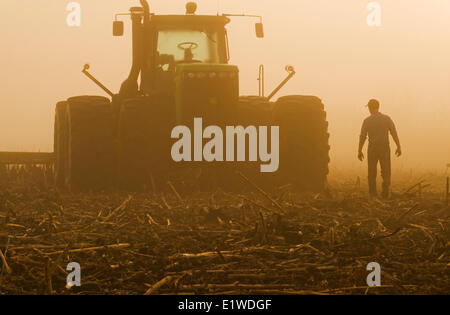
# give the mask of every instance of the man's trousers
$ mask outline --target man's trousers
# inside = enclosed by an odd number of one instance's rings
[[[369,192],[372,197],[377,197],[377,184],[376,186],[377,169],[378,161],[380,164],[381,170],[381,174],[383,181],[382,188],[383,186],[382,195],[384,197],[389,197],[389,190],[391,182],[391,163],[390,150],[389,146],[385,147],[384,145],[383,147],[371,146],[369,144],[367,156],[368,164],[368,176]]]

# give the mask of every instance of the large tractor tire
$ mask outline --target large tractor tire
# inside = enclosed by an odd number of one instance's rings
[[[267,101],[264,97],[254,96],[242,96],[239,98],[238,109],[238,124],[245,126],[251,125],[256,126],[267,126],[271,125],[272,111],[273,103]]]
[[[253,126],[257,128],[260,126],[272,126],[272,111],[273,103],[267,101],[264,97],[254,96],[242,96],[239,98],[237,124],[244,127]],[[233,164],[236,166],[234,167],[235,171],[238,171],[248,178],[257,185],[268,189],[273,188],[272,174],[267,174],[269,173],[262,174],[260,170],[261,162],[241,162]],[[227,182],[233,183],[235,190],[245,190],[249,187],[248,183],[243,180],[240,175],[235,172],[231,172],[228,176],[230,176],[235,180]],[[235,151],[237,149],[235,143]]]
[[[66,114],[68,103],[65,101],[57,103],[55,111],[54,136],[54,153],[55,157],[54,168],[54,180],[55,186],[59,189],[64,189],[66,175],[67,145],[67,129]]]
[[[122,103],[119,116],[118,141],[118,181],[121,188],[127,190],[143,190],[155,184],[159,187],[163,184],[168,170],[170,158],[170,136],[171,116],[168,112],[168,107],[151,100],[145,97],[140,97],[126,100]]]
[[[328,122],[327,122],[323,104],[320,99],[314,96],[296,96],[287,96],[279,98],[275,104],[273,111],[273,124],[280,126],[280,166],[276,176],[278,183],[290,183],[303,190],[320,191],[324,189],[327,181],[330,148],[329,143]]]
[[[96,96],[80,96],[69,98],[67,102],[65,138],[67,142],[67,158],[63,154],[60,158],[65,161],[65,178],[64,183],[66,188],[71,191],[103,190],[112,187],[114,171],[114,124],[112,107],[108,98]]]

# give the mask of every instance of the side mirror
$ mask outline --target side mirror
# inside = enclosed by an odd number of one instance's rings
[[[256,23],[255,25],[256,37],[259,38],[264,38],[264,31],[263,24],[261,23]]]
[[[114,21],[113,24],[113,36],[123,36],[124,32],[124,22],[122,21]]]

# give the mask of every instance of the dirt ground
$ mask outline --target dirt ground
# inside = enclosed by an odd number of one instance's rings
[[[243,194],[231,194],[218,190],[213,193],[186,194],[179,183],[173,183],[165,193],[110,193],[60,194],[48,186],[42,173],[33,169],[3,171],[0,176],[0,294],[449,294],[450,288],[450,210],[444,201],[445,177],[434,175],[403,180],[394,187],[393,195],[389,200],[369,201],[365,193],[365,183],[358,180],[330,180],[330,194],[295,193],[288,187],[282,187],[272,192],[258,191],[251,187]],[[81,287],[66,287],[67,265],[72,261],[81,265]],[[368,288],[366,265],[377,261],[381,266],[381,286]]]

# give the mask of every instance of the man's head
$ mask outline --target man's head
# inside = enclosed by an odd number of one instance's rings
[[[367,106],[368,107],[371,114],[373,114],[379,112],[380,105],[379,101],[375,99],[371,99],[368,103]]]

